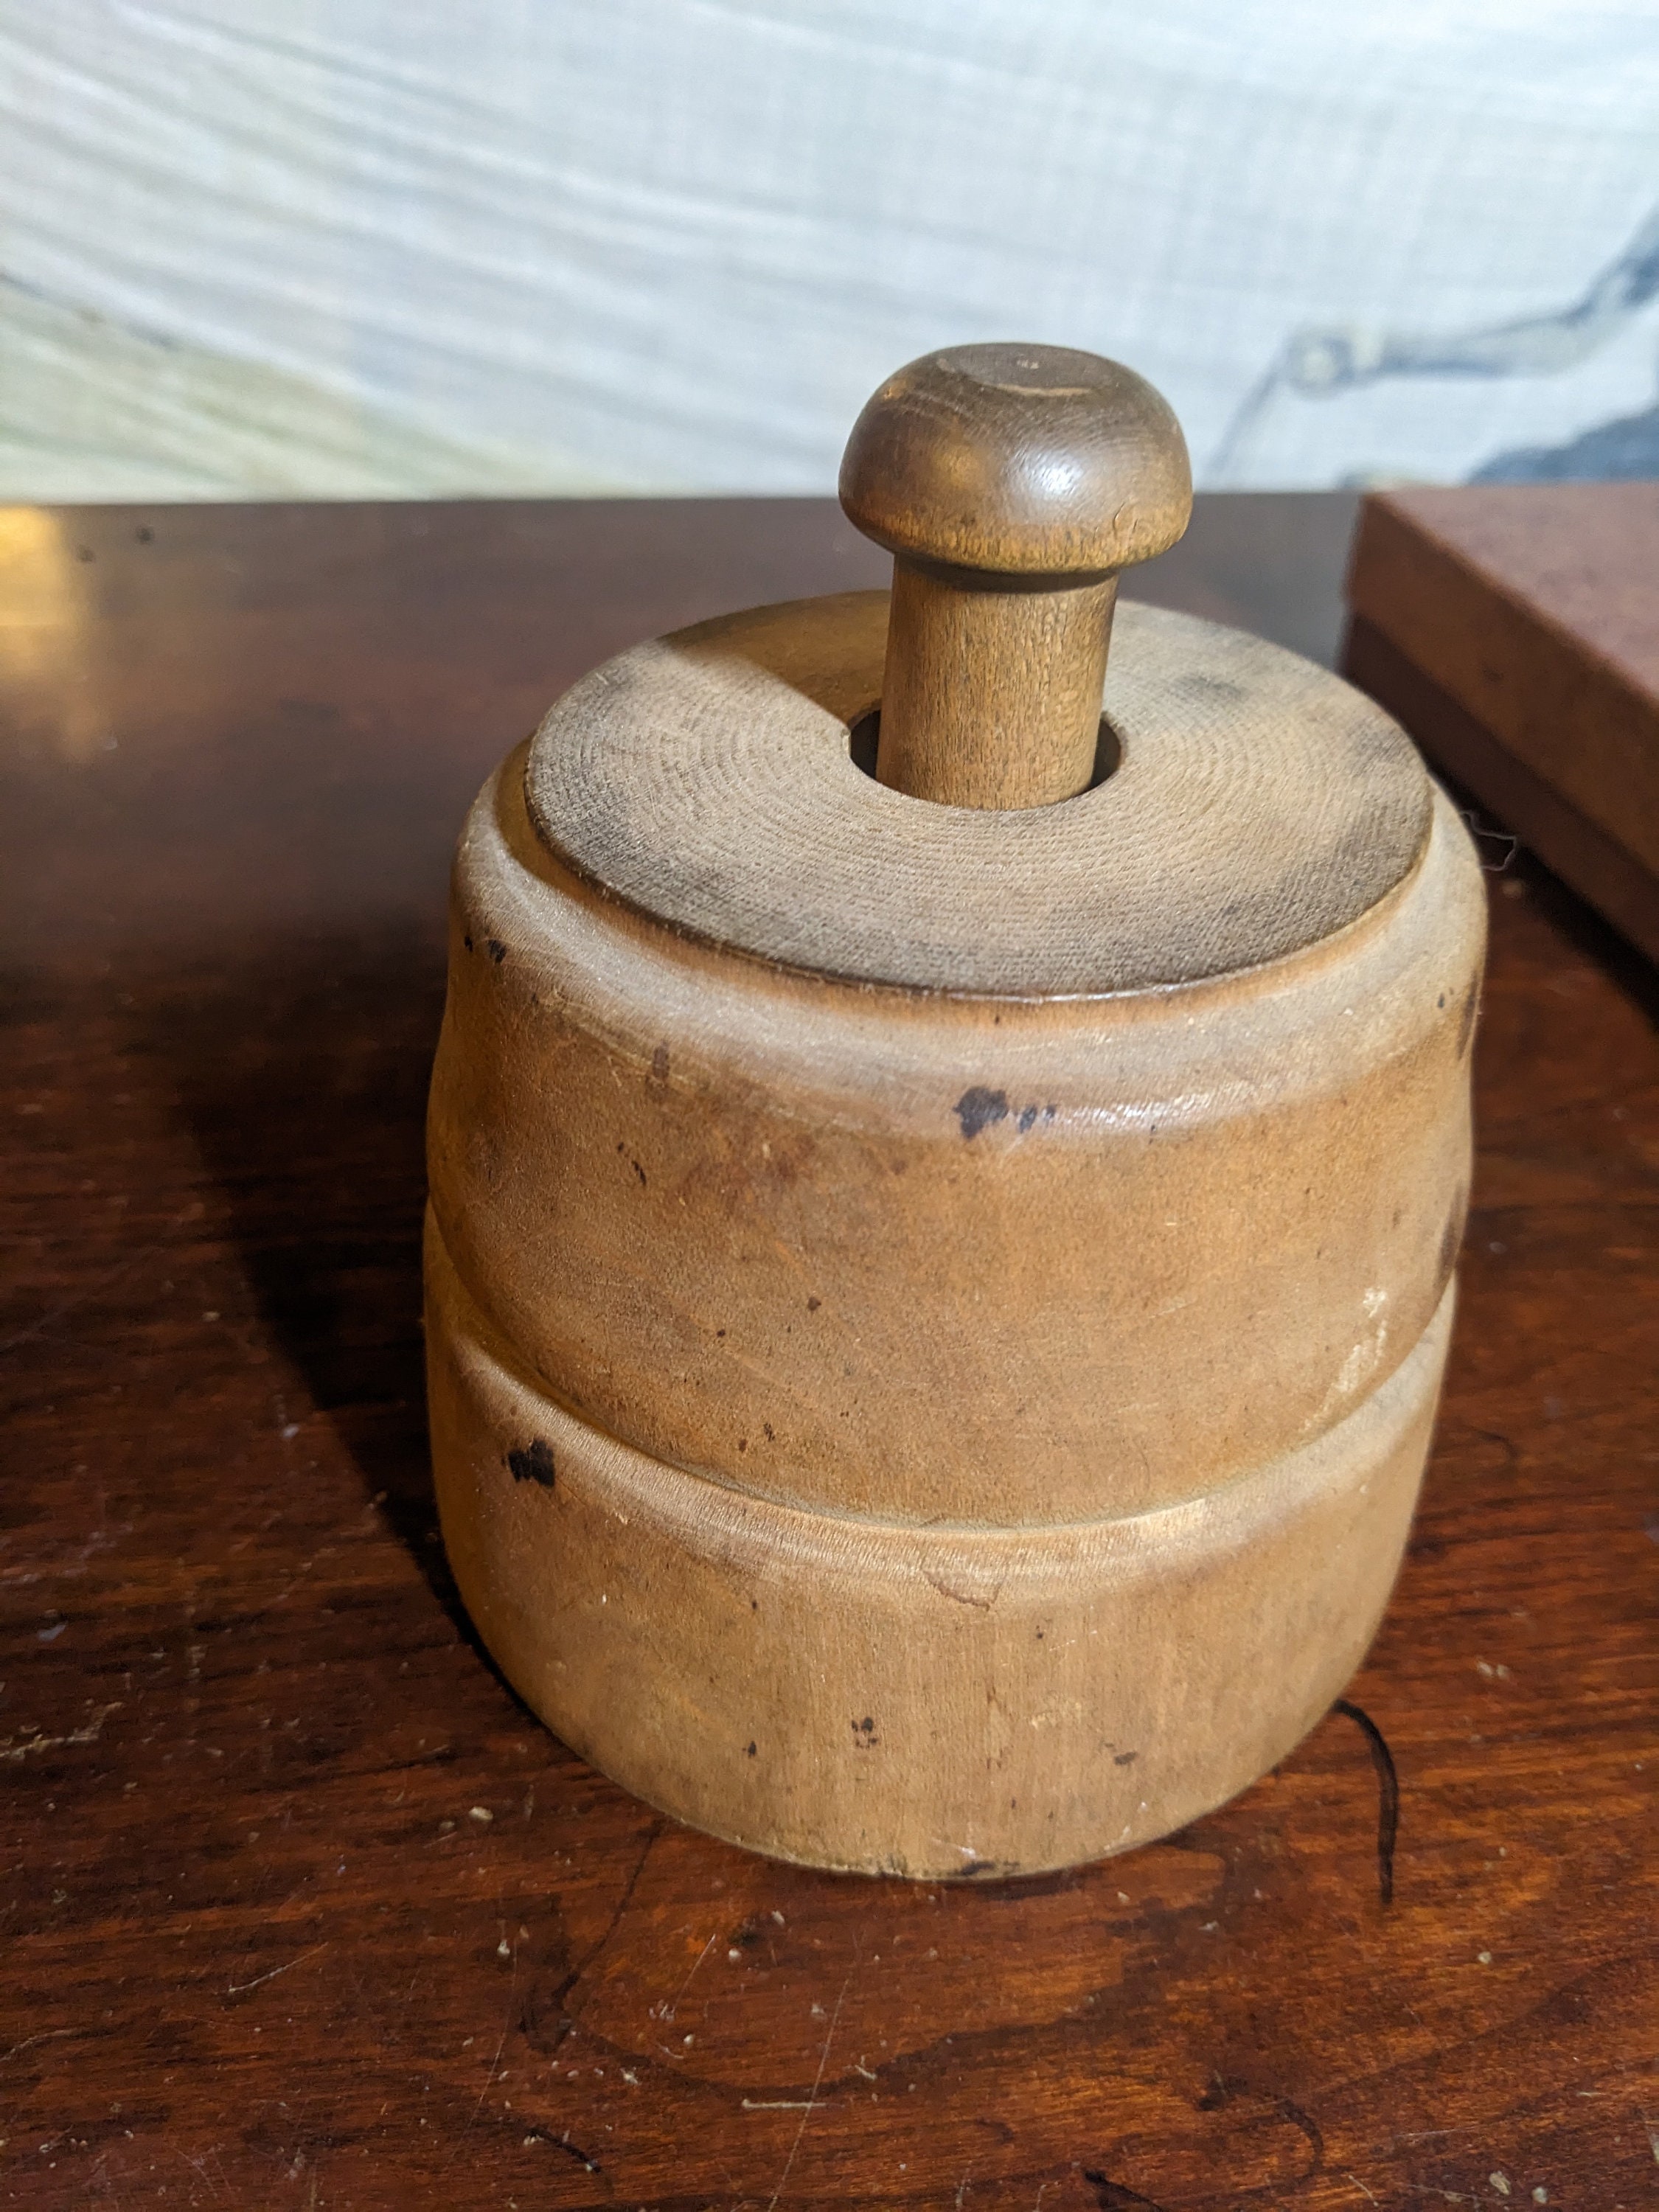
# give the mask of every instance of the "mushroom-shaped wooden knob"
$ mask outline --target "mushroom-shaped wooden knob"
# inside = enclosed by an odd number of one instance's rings
[[[896,556],[876,770],[879,781],[917,797],[985,810],[1043,805],[1082,792],[1094,778],[1110,624],[1119,572],[1169,548],[1184,532],[1192,504],[1188,451],[1173,411],[1150,384],[1121,365],[1073,348],[999,343],[958,347],[924,356],[891,376],[866,405],[848,440],[840,479],[841,502],[855,526]]]

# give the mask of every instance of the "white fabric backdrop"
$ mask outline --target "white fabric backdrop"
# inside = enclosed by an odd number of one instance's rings
[[[891,367],[952,339],[1008,335],[1086,345],[1128,361],[1160,384],[1183,417],[1201,480],[1267,486],[1469,475],[1522,448],[1643,451],[1659,336],[1659,0],[0,0],[0,495],[15,499],[485,490],[828,489],[851,415]]]

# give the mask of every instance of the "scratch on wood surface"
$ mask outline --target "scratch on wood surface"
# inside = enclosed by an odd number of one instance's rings
[[[219,2197],[230,2201],[231,2193],[220,2154],[221,2146],[212,2145],[200,2156],[193,2155],[178,2144],[163,2147],[199,2177],[202,2182]],[[208,2162],[210,2159],[217,2175],[208,2172]],[[195,2203],[196,2198],[192,2189],[191,2202]]]
[[[850,1966],[842,1984],[830,2022],[813,2084],[780,2180],[768,2204],[767,2212],[775,2212],[780,2196],[787,2184],[807,2125],[816,2104],[840,2014],[854,1970]],[[855,1954],[854,1967],[859,1963]]]
[[[129,1259],[40,1315],[36,1320],[0,1343],[1,1357],[48,1333],[60,1321],[92,1299],[112,1289],[143,1263],[167,1250],[167,1241],[160,1238],[144,1245]],[[175,1229],[185,1225],[198,1209],[193,1207],[168,1225]]]
[[[333,1556],[338,1548],[334,1543],[325,1541],[307,1559],[301,1562],[283,1588],[264,1605],[250,1616],[251,1623],[262,1622],[269,1613],[286,1601],[320,1561]]]
[[[117,2179],[107,2170],[112,2153],[106,2148],[100,2152],[92,2169],[88,2185],[89,2192],[100,2195],[118,2212],[121,2212],[123,2200],[117,2188]]]
[[[672,2022],[676,2017],[678,2005],[689,1988],[690,1982],[718,1939],[718,1929],[711,1934],[672,2000],[659,2016],[664,2021]]]
[[[230,1982],[227,1988],[227,1996],[243,1993],[319,1955],[330,1947],[325,1942],[283,1964],[270,1969],[243,1983]]]
[[[516,1990],[519,1960],[516,1945],[511,1951],[511,1975],[503,2024],[485,2081],[471,2113],[445,2162],[446,2169],[459,2154],[465,2137],[477,2120],[484,2102],[499,2071],[501,2057],[516,2012]]]
[[[659,1817],[647,1827],[640,1853],[603,1932],[576,1965],[570,1966],[552,1991],[551,2003],[560,2008],[563,2016],[546,2055],[553,2058],[576,2022],[563,2008],[586,1973],[604,1950],[626,1913],[653,1848],[665,1825]]]
[[[67,2036],[73,2033],[70,2028],[58,2030],[41,2031],[22,2039],[0,2055],[0,2064],[3,2064],[14,2057],[45,2041]]]
[[[99,1707],[90,1721],[79,1729],[60,1735],[51,1735],[42,1733],[20,1741],[9,1738],[0,1740],[0,1757],[19,1759],[41,1750],[83,1744],[98,1741],[105,1722],[110,1714],[120,1709],[123,1701],[116,1700]]]

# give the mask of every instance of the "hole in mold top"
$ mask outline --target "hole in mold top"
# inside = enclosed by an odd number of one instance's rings
[[[878,704],[854,720],[848,727],[848,754],[854,765],[867,776],[875,781],[881,709]],[[1084,791],[1092,791],[1109,780],[1120,766],[1124,757],[1121,739],[1104,714],[1099,722],[1097,746],[1092,770]],[[1053,803],[1063,805],[1070,802],[1062,800]]]

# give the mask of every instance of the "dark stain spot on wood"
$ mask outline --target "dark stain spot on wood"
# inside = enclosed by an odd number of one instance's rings
[[[941,1595],[958,1603],[985,1611],[990,1610],[1002,1587],[1000,1580],[987,1593],[970,1588],[960,1587],[942,1576],[928,1571],[925,1578]]]
[[[556,1478],[555,1459],[551,1448],[544,1439],[537,1438],[527,1448],[510,1451],[507,1456],[507,1463],[515,1482],[533,1481],[547,1490],[554,1489]]]
[[[1162,2212],[1155,2202],[1124,2185],[1114,2181],[1099,2169],[1082,2168],[1082,2179],[1095,2191],[1100,2212]]]
[[[1126,1752],[1115,1753],[1114,1756],[1114,1764],[1119,1766],[1126,1766],[1134,1762],[1139,1755],[1137,1751],[1130,1750]]]
[[[725,1338],[728,1333],[723,1326],[715,1331],[716,1339],[720,1340]]]
[[[474,950],[474,939],[470,933],[464,935],[464,946],[465,951],[470,953]]]
[[[1212,2087],[1196,2100],[1196,2109],[1206,2113],[1227,2108],[1237,2099],[1258,2100],[1270,2105],[1276,2117],[1296,2128],[1307,2142],[1311,2154],[1309,2165],[1297,2180],[1304,2182],[1314,2178],[1322,2167],[1324,2151],[1322,2131],[1316,2119],[1291,2100],[1258,2090],[1248,2079],[1215,2074]]]
[[[150,544],[154,538],[154,531],[148,526],[139,526],[134,533],[137,542],[142,544]]]
[[[746,1747],[746,1756],[752,1758],[757,1756],[757,1744],[752,1740]]]
[[[861,1749],[872,1747],[878,1744],[879,1739],[875,1731],[876,1725],[872,1717],[866,1716],[860,1721],[854,1721],[851,1725],[855,1745]]]
[[[1276,2108],[1280,2116],[1300,2131],[1307,2141],[1312,2154],[1312,2160],[1307,2172],[1300,2178],[1304,2180],[1313,2178],[1322,2166],[1324,2153],[1322,2132],[1315,2118],[1289,2098],[1279,2098],[1274,2100]]]
[[[958,1117],[964,1139],[971,1140],[984,1129],[1006,1119],[1010,1109],[1006,1092],[981,1086],[974,1086],[964,1091],[953,1109]]]
[[[1399,1824],[1400,1795],[1397,1770],[1389,1747],[1378,1726],[1360,1707],[1346,1699],[1338,1699],[1333,1708],[1352,1720],[1364,1736],[1370,1753],[1378,1783],[1379,1803],[1376,1855],[1380,1901],[1385,1909],[1392,1905],[1394,1894],[1394,1864]]]
[[[747,1439],[740,1437],[738,1442],[737,1449],[740,1454],[747,1451]]]
[[[605,2170],[590,2154],[569,2141],[538,2131],[536,2140],[561,2153],[590,2173],[601,2176]]]
[[[1025,1133],[1033,1127],[1038,1118],[1039,1109],[1036,1105],[1029,1105],[1021,1110],[1018,1119],[1018,1127],[1020,1133]]]
[[[646,1188],[647,1182],[646,1172],[637,1159],[629,1163],[641,1186]]]
[[[659,1042],[653,1052],[651,1065],[651,1073],[653,1079],[660,1084],[667,1083],[670,1067],[670,1053],[667,1042]]]
[[[627,1911],[651,1853],[666,1823],[659,1816],[646,1830],[637,1857],[608,1920],[594,1943],[573,1960],[556,1903],[553,1909],[558,1930],[543,1969],[533,1973],[520,2014],[520,2026],[533,2048],[548,2057],[555,2057],[576,2024],[567,2002],[578,1983],[610,1941]]]
[[[768,1422],[763,1422],[763,1434],[769,1442],[775,1442],[775,1433],[771,1425]]]
[[[1437,1001],[1437,1008],[1443,1010],[1446,1003],[1445,994],[1443,992],[1439,994]]]
[[[488,941],[488,948],[490,958],[495,964],[501,965],[507,957],[507,948],[501,941],[492,937]]]
[[[809,1296],[806,1301],[806,1309],[809,1313],[815,1312],[820,1310],[823,1301],[816,1296]]]
[[[1242,685],[1231,680],[1196,672],[1188,672],[1171,679],[1171,688],[1207,704],[1212,702],[1225,707],[1234,706],[1248,696]]]

